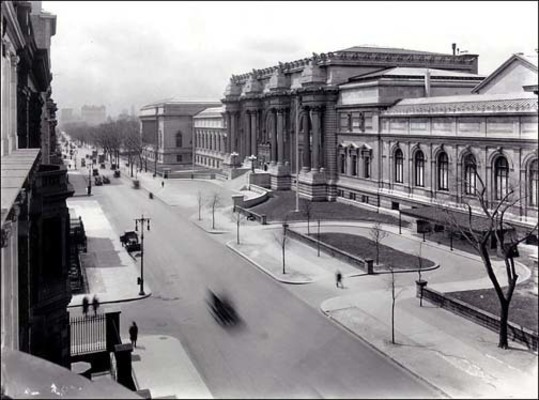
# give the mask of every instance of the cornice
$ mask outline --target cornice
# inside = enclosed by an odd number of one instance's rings
[[[436,115],[459,114],[481,114],[494,113],[498,114],[503,113],[538,113],[538,100],[527,99],[508,101],[506,100],[487,102],[454,103],[440,104],[406,105],[396,106],[380,113],[382,117],[394,117],[412,115]]]

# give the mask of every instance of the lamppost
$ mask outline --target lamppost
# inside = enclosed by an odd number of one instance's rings
[[[144,288],[144,278],[143,274],[144,262],[144,223],[147,223],[146,228],[150,232],[150,218],[145,218],[142,213],[142,218],[135,219],[136,224],[135,227],[135,231],[138,231],[138,224],[140,221],[141,227],[141,247],[140,245],[141,251],[141,275],[138,279],[138,283],[140,284],[140,288],[139,295],[145,295]]]

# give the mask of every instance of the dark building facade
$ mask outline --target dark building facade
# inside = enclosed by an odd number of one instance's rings
[[[41,2],[3,1],[1,5],[2,21],[2,82],[1,219],[2,327],[2,348],[23,351],[69,368],[70,362],[69,324],[67,306],[71,299],[67,276],[68,262],[69,213],[65,201],[74,193],[68,181],[67,170],[58,154],[56,132],[56,105],[51,97],[50,39],[56,31],[56,16],[41,10]]]

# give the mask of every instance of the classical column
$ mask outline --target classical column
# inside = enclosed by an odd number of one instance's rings
[[[236,112],[231,112],[230,115],[230,131],[229,144],[230,152],[237,152],[236,145]]]
[[[303,140],[304,138],[303,147],[303,168],[302,168],[305,172],[310,171],[311,167],[310,132],[310,120],[309,115],[310,111],[308,107],[305,106],[303,116]]]
[[[231,131],[231,117],[230,112],[226,112],[226,126],[227,138],[230,139],[231,135],[230,133]],[[230,141],[231,140],[227,140],[225,152],[230,154],[232,150],[231,151],[230,145]]]
[[[256,110],[251,112],[251,155],[257,155],[257,138],[258,126],[257,121],[258,113]]]
[[[277,165],[284,165],[284,144],[285,124],[285,116],[286,108],[278,108],[277,111]]]
[[[320,154],[321,132],[321,107],[312,107],[312,133],[313,137],[312,144],[313,149],[312,170],[316,172],[320,170]]]
[[[271,124],[271,163],[272,165],[276,164],[277,160],[277,136],[276,122],[277,122],[275,109],[271,109],[271,120],[270,118]]]

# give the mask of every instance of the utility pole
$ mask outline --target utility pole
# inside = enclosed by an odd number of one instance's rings
[[[139,279],[140,288],[139,295],[145,295],[144,288],[144,277],[143,273],[144,269],[144,223],[147,223],[146,228],[150,232],[150,218],[145,218],[143,214],[141,218],[135,219],[136,224],[135,227],[135,231],[138,231],[138,224],[140,221],[141,227],[141,275]]]

